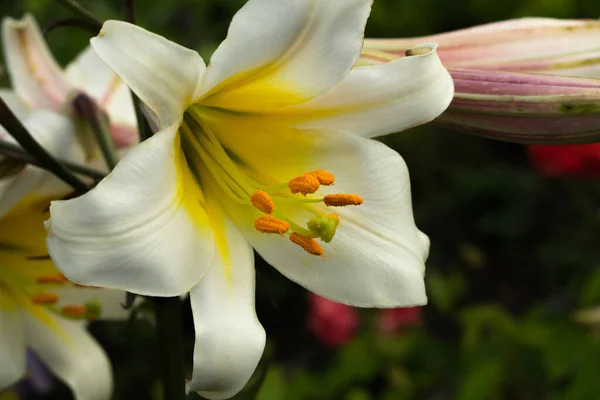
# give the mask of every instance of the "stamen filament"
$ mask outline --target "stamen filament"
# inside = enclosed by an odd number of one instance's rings
[[[288,223],[292,232],[298,233],[300,235],[307,238],[317,238],[319,237],[316,233],[311,231],[308,229],[304,228],[293,221],[287,217],[276,212],[274,214],[275,217],[284,221]]]
[[[199,152],[202,160],[213,176],[215,180],[228,196],[238,203],[241,204],[249,204],[249,195],[229,176],[222,173],[222,168],[219,168],[217,164],[214,163],[214,159],[210,156],[196,139],[193,133],[184,121],[181,127],[186,139],[188,140],[195,150]],[[235,186],[228,185],[226,181],[234,184]],[[243,192],[240,194],[240,189]]]

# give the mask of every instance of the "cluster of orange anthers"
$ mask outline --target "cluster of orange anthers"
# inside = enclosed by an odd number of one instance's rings
[[[325,258],[323,248],[314,238],[318,238],[327,243],[331,241],[339,222],[337,213],[327,214],[322,213],[308,222],[308,229],[300,227],[300,232],[295,231],[290,225],[296,225],[289,221],[272,215],[275,211],[275,202],[270,194],[262,190],[257,190],[251,195],[250,202],[254,207],[267,215],[257,218],[254,223],[254,228],[263,233],[284,235],[292,230],[289,238],[291,242],[298,245],[311,254]],[[291,194],[301,194],[305,196],[316,193],[321,185],[326,186],[332,185],[336,180],[332,173],[318,169],[290,179],[287,186]],[[362,204],[363,200],[360,196],[353,194],[329,194],[320,199],[313,199],[322,202],[327,206],[338,207],[353,205],[357,206]]]
[[[65,305],[58,309],[53,310],[66,317],[74,319],[86,319],[91,321],[97,319],[101,311],[101,305],[94,303],[87,303],[83,305]],[[31,300],[33,304],[43,306],[54,306],[59,302],[60,297],[57,293],[42,291],[32,296]],[[64,275],[57,273],[58,274],[46,275],[41,275],[36,278],[36,283],[38,284],[51,286],[56,285],[62,286],[66,284],[71,284]],[[75,287],[82,287],[81,285],[72,284]]]

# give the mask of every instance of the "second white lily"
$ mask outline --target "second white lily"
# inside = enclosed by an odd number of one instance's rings
[[[98,53],[156,114],[161,130],[128,154],[108,177],[87,194],[76,199],[51,203],[48,244],[54,262],[70,279],[83,284],[123,289],[150,296],[176,296],[190,291],[196,334],[193,376],[187,387],[211,399],[229,398],[242,388],[259,362],[266,337],[254,311],[254,274],[252,246],[284,275],[312,291],[336,301],[363,307],[393,307],[426,304],[423,274],[429,239],[416,228],[412,213],[408,172],[402,159],[394,150],[366,138],[399,131],[433,120],[448,106],[453,94],[453,82],[436,55],[434,44],[426,44],[424,54],[379,65],[356,68],[371,0],[251,0],[235,15],[227,38],[215,52],[208,68],[197,53],[133,25],[109,20],[91,44]]]

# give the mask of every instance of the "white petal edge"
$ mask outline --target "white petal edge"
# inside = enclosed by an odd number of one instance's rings
[[[206,272],[215,252],[215,244],[206,212],[201,207],[192,188],[184,187],[181,170],[178,128],[180,121],[156,134],[132,150],[103,181],[88,193],[72,200],[51,202],[50,220],[45,222],[48,233],[47,244],[50,255],[59,269],[72,281],[85,285],[124,290],[144,295],[161,296],[177,296],[187,292],[200,281]]]
[[[128,23],[117,21],[106,21],[99,35],[91,40],[91,44],[101,59],[109,65],[145,103],[149,106],[159,119],[161,128],[169,126],[182,116],[186,108],[190,105],[195,88],[205,69],[204,62],[198,53],[177,44],[137,26]]]
[[[334,174],[337,182],[331,187],[322,186],[318,193],[319,197],[331,193],[352,193],[361,196],[365,203],[357,207],[330,207],[321,211],[339,214],[341,221],[336,234],[331,243],[318,242],[323,246],[326,259],[309,254],[286,238],[276,235],[262,234],[253,229],[251,219],[236,222],[247,238],[260,255],[284,275],[309,290],[334,301],[360,307],[404,307],[427,304],[424,282],[425,261],[429,248],[429,242],[425,235],[417,229],[413,218],[409,176],[407,168],[400,155],[383,144],[372,140],[349,134],[314,133],[312,159],[303,161],[300,172],[321,168]],[[304,223],[308,217],[298,214],[297,222]],[[290,159],[289,164],[299,161]]]
[[[427,53],[403,58],[379,65],[355,67],[344,80],[315,100],[285,110],[281,112],[298,113],[302,121],[298,126],[305,128],[325,129],[341,132],[350,132],[367,137],[373,137],[401,131],[429,122],[441,114],[449,105],[453,97],[454,89],[452,78],[441,62],[435,50],[437,45],[433,43],[426,43],[415,47],[429,50]]]
[[[7,70],[10,77],[13,90],[29,105],[33,107],[40,107],[58,110],[62,107],[68,92],[68,85],[62,71],[51,54],[35,20],[29,13],[23,19],[17,20],[7,17],[2,20],[2,37]]]
[[[230,220],[225,217],[225,221],[221,221],[226,249],[216,260],[203,280],[190,293],[195,329],[194,369],[192,378],[186,387],[187,392],[196,391],[202,396],[209,399],[227,399],[239,392],[251,377],[262,355],[266,338],[265,332],[256,315],[255,308],[255,280],[254,259],[253,250]]]
[[[26,326],[25,337],[28,345],[52,372],[70,387],[76,400],[107,400],[111,398],[113,388],[112,371],[108,357],[100,346],[85,329],[82,323],[68,320],[64,318],[51,316],[54,326],[50,327],[28,313],[24,313]]]
[[[297,97],[307,99],[313,98],[343,79],[351,69],[360,53],[366,21],[370,12],[372,0],[302,0],[292,1],[270,0],[249,0],[233,18],[227,37],[212,56],[204,78],[194,96],[196,100],[226,80],[239,74],[256,73],[255,77],[247,80],[259,79],[273,91],[280,87],[287,91],[293,90]],[[268,101],[268,95],[266,99],[257,98],[249,103],[256,107],[255,102]]]
[[[84,153],[76,138],[75,128],[71,120],[65,116],[49,110],[37,109],[29,113],[22,122],[37,142],[45,148],[49,153],[58,158],[82,164],[84,161]],[[68,193],[71,188],[52,174],[35,166],[27,165],[24,169],[15,175],[0,180],[0,216],[5,214],[25,196],[31,194],[42,196],[60,196]],[[11,136],[6,136],[3,140],[17,144]]]
[[[24,376],[26,372],[26,345],[24,339],[24,326],[20,308],[10,300],[9,295],[0,287],[0,296],[4,297],[0,302],[0,341],[0,390],[11,386]]]

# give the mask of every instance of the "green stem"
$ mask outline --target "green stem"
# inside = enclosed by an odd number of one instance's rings
[[[57,160],[40,145],[33,137],[12,112],[5,102],[0,97],[0,120],[3,126],[21,146],[28,153],[45,169],[51,172],[81,194],[86,193],[89,189],[88,185],[71,172],[61,163]]]
[[[114,169],[118,162],[118,158],[116,154],[113,140],[106,119],[94,102],[90,97],[84,94],[80,94],[73,100],[75,111],[84,118],[89,125],[96,140],[100,148],[106,163],[110,170]]]
[[[140,139],[140,143],[151,137],[153,134],[149,124],[142,110],[143,104],[142,102],[136,94],[132,92],[138,129],[139,139]]]
[[[0,142],[0,154],[12,159],[25,163],[34,165],[52,172],[49,168],[47,168],[29,154],[21,149],[20,147],[12,143],[6,142]],[[74,163],[60,159],[57,160],[72,172],[87,176],[96,180],[101,180],[106,176],[103,172]]]
[[[156,328],[159,345],[160,361],[162,372],[163,391],[165,400],[178,400],[186,398],[185,389],[184,360],[182,316],[182,305],[181,300],[177,297],[170,298],[154,298],[156,321]]]
[[[92,13],[79,4],[76,0],[55,0],[59,3],[68,8],[75,14],[87,22],[92,25],[99,31],[102,29],[103,21],[99,19]]]

